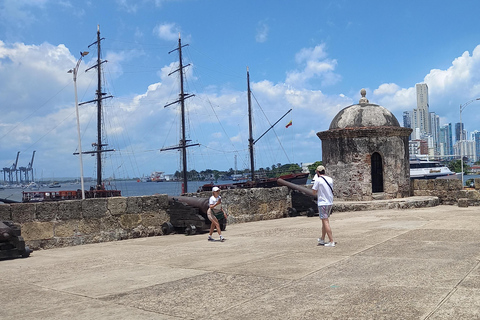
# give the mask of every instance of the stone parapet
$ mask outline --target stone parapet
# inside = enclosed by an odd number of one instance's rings
[[[463,189],[461,180],[452,178],[454,179],[415,179],[411,181],[412,194],[415,196],[438,196],[441,205],[459,205],[459,199],[467,199],[462,202],[468,201],[468,205],[473,206],[480,206],[480,194],[479,190],[469,189]]]
[[[168,204],[168,195],[154,195],[156,196],[132,197],[128,198],[120,197],[33,203],[20,203],[0,205],[0,218],[4,220],[11,220],[21,226],[22,235],[27,245],[33,250],[119,240],[158,235],[162,235],[162,224],[170,220],[167,214]]]
[[[361,211],[370,210],[393,209],[407,209],[423,207],[431,207],[438,206],[440,203],[439,198],[435,196],[415,196],[404,198],[383,200],[369,201],[334,201],[333,212]]]
[[[288,216],[288,208],[292,206],[291,193],[287,187],[283,186],[274,188],[259,188],[237,189],[224,190],[221,192],[222,200],[222,206],[228,214],[228,223],[238,223],[282,218]],[[196,194],[188,194],[198,196],[208,198],[212,195],[211,192],[203,192]]]
[[[162,225],[171,219],[168,213],[169,203],[167,195],[152,195],[154,196],[98,198],[93,199],[32,203],[24,203],[0,205],[0,218],[4,220],[10,220],[21,225],[22,235],[27,243],[33,250],[119,240],[143,237],[163,235]],[[288,208],[292,206],[290,192],[287,186],[267,189],[260,188],[227,190],[222,192],[222,204],[228,214],[228,223],[235,223],[282,218],[287,216]],[[192,194],[189,196],[211,197],[211,192],[204,192],[199,194]]]

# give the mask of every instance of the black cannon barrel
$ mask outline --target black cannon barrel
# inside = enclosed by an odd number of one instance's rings
[[[207,198],[190,197],[184,196],[168,196],[169,200],[176,200],[178,201],[199,209],[205,214],[206,214],[209,207],[209,199]]]
[[[296,190],[306,195],[310,196],[315,197],[313,190],[304,186],[295,184],[284,180],[280,178],[277,179],[277,184],[282,186],[286,186],[291,189]]]
[[[0,241],[2,241],[2,242],[10,239],[13,234],[12,230],[13,229],[2,222],[0,222]]]

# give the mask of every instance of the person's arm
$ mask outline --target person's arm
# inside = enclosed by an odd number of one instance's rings
[[[318,193],[319,181],[315,180],[313,185],[312,188],[314,196],[317,196]]]

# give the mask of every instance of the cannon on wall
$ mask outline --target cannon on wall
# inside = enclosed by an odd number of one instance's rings
[[[29,247],[25,245],[25,241],[21,235],[21,231],[20,227],[12,222],[8,221],[0,222],[0,259],[15,258],[23,257],[24,258],[28,257],[32,251]]]
[[[306,215],[310,217],[318,213],[318,208],[316,198],[314,194],[312,189],[286,181],[280,178],[277,179],[277,184],[282,186],[286,186],[292,190],[292,208],[288,208],[289,216],[297,216],[301,212],[306,212]]]
[[[209,198],[204,198],[181,196],[169,196],[169,208],[167,211],[170,216],[170,221],[163,224],[162,229],[163,234],[167,234],[171,233],[177,229],[183,230],[186,235],[191,235],[207,231],[210,227],[211,223],[207,216],[207,211],[209,207]],[[226,221],[224,218],[219,221],[222,232],[226,229]]]

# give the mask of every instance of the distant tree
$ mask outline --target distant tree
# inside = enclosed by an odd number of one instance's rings
[[[220,171],[215,170],[214,172],[214,176],[215,182],[217,182],[219,177],[220,177],[220,173],[221,175]]]
[[[181,172],[177,171],[174,173],[174,176],[177,180],[180,179],[182,175]]]
[[[308,167],[310,174],[311,178],[313,178],[314,177],[316,168],[320,165],[323,165],[322,161],[318,161],[314,162],[311,166],[310,164]]]
[[[451,160],[447,165],[450,170],[454,172],[459,173],[462,171],[461,168],[461,160]],[[465,175],[470,169],[470,166],[469,166],[464,162],[463,167],[463,171]]]

